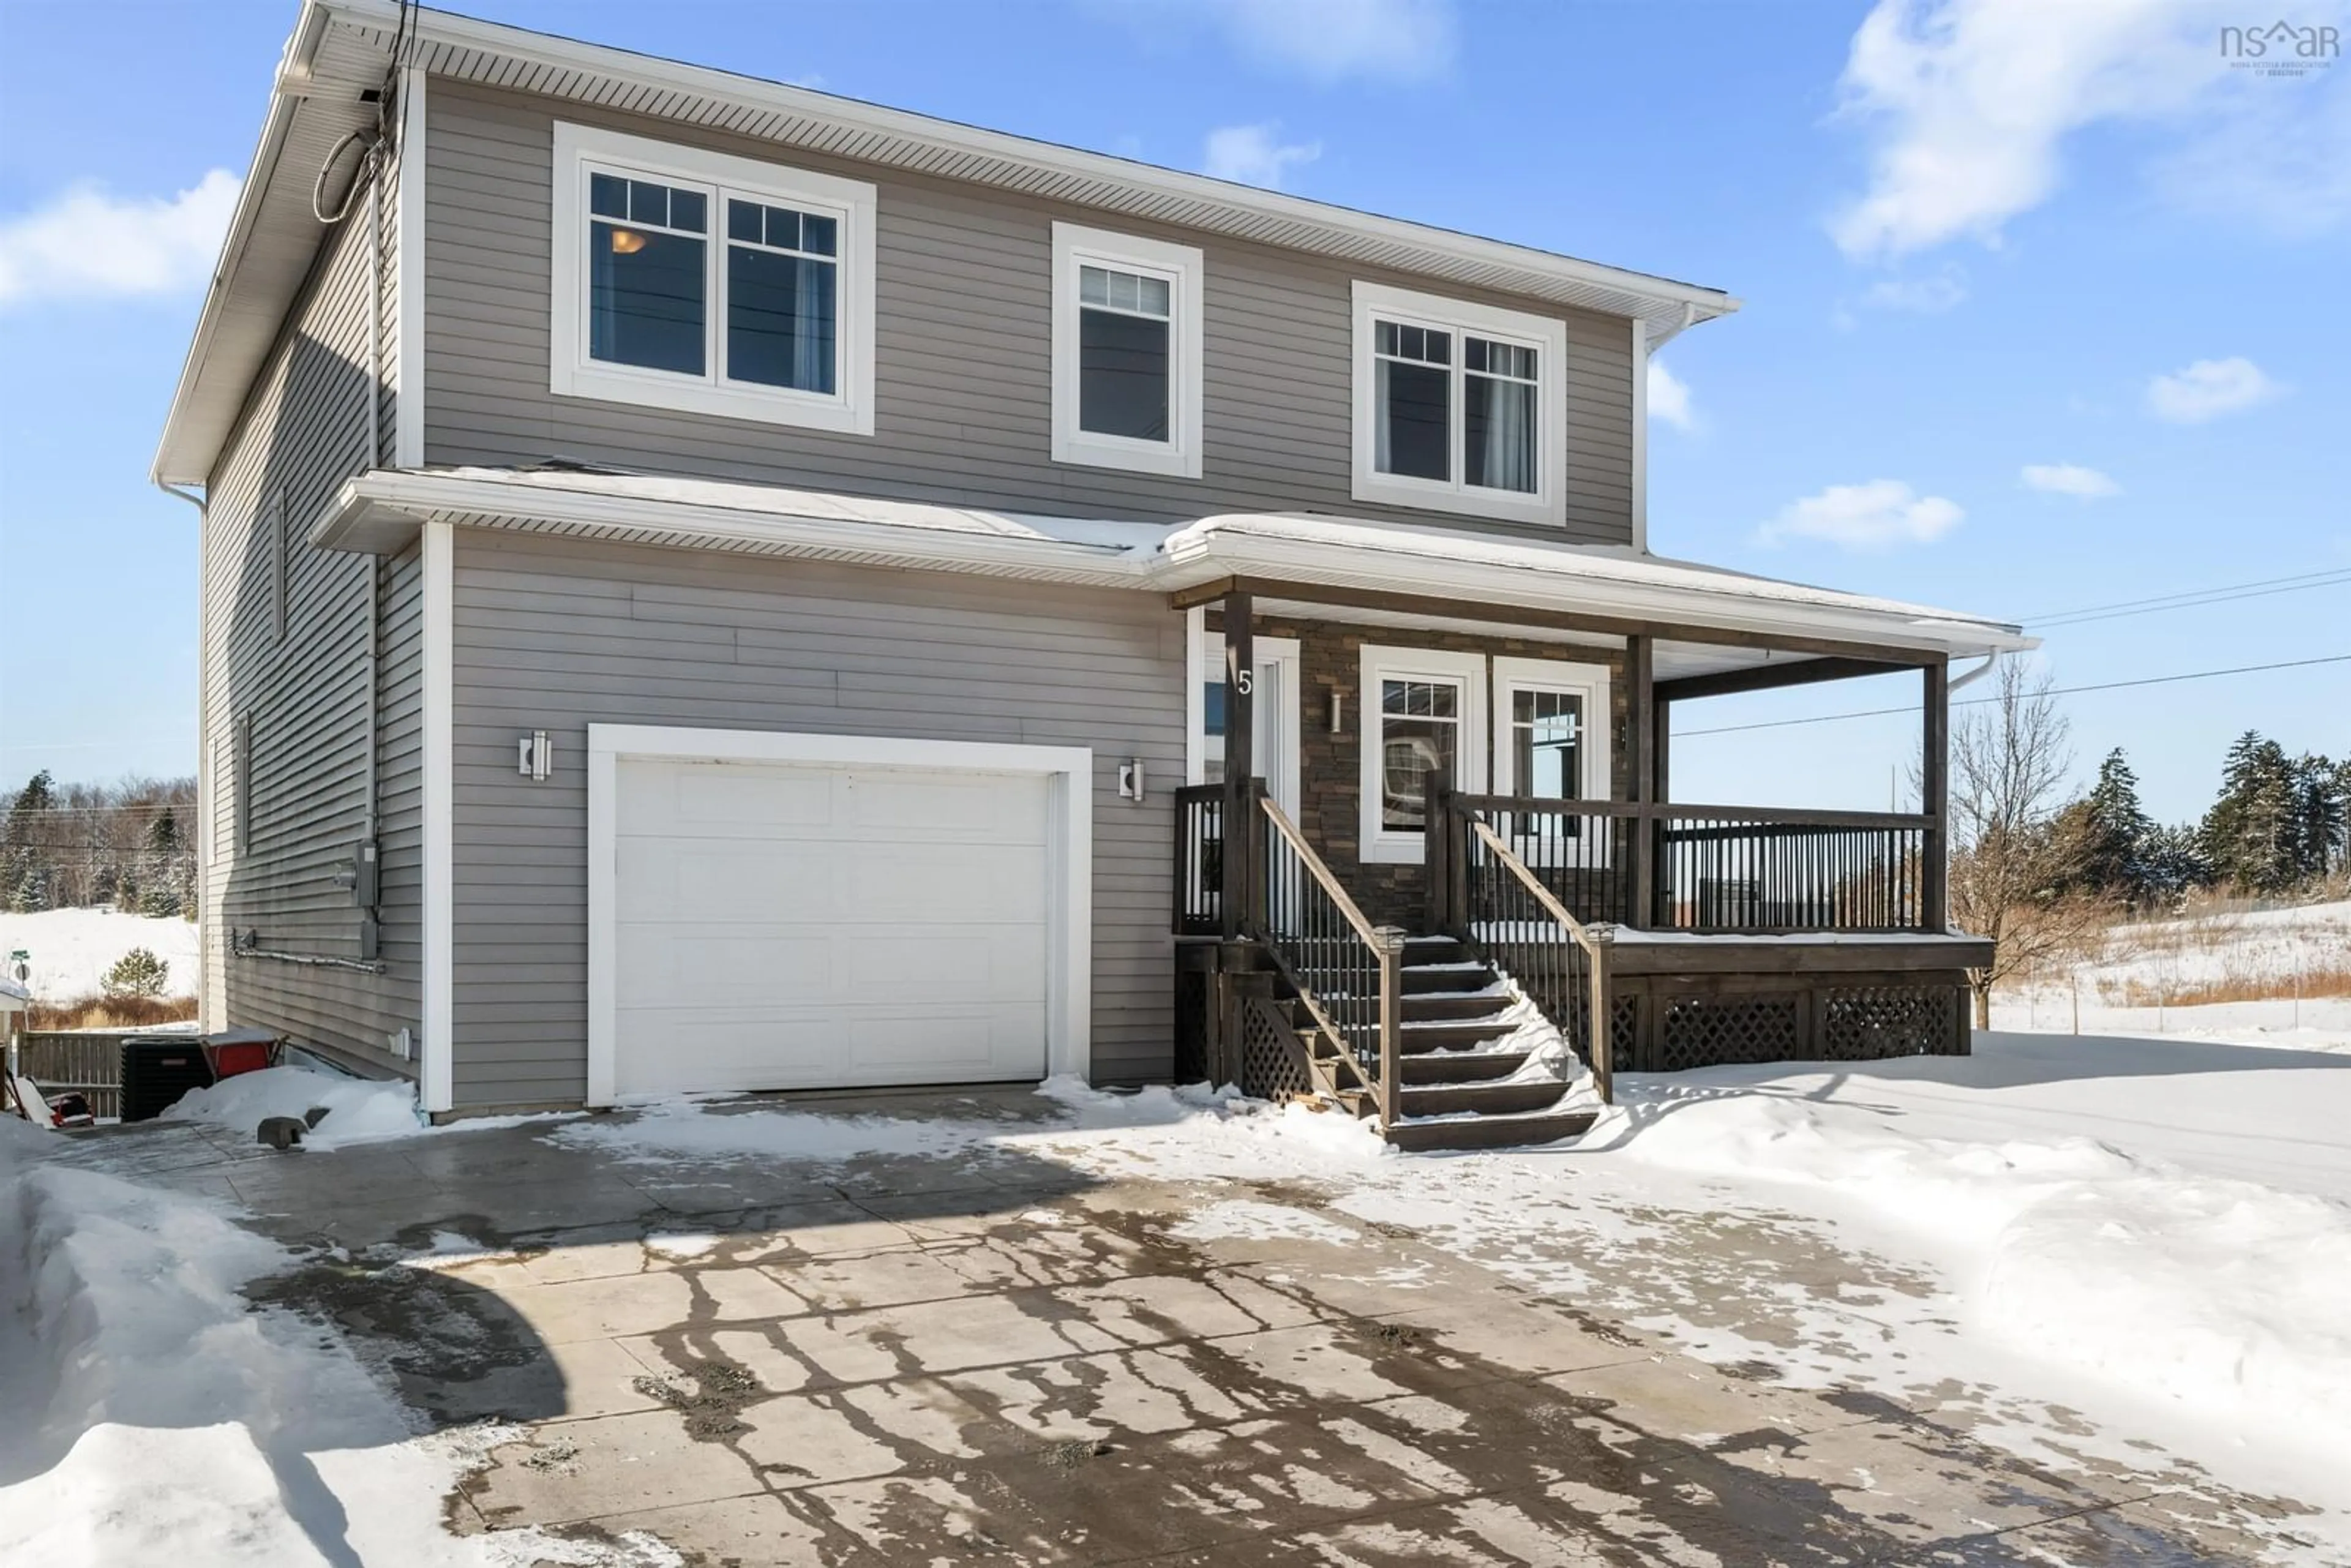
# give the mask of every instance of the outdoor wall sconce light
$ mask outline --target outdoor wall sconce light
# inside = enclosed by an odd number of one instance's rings
[[[1117,786],[1120,798],[1140,802],[1145,798],[1145,767],[1143,758],[1134,758],[1119,763],[1117,772]]]
[[[520,737],[518,743],[518,773],[536,781],[544,781],[549,777],[551,770],[551,747],[548,731],[537,730]]]
[[[1343,716],[1344,693],[1343,689],[1335,685],[1331,688],[1330,711],[1330,733],[1335,737],[1343,733]]]

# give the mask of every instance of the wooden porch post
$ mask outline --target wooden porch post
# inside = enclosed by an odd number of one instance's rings
[[[1923,666],[1921,811],[1930,819],[1923,844],[1921,874],[1922,922],[1926,930],[1941,934],[1949,930],[1948,872],[1949,835],[1949,661],[1941,659]]]
[[[1656,739],[1657,704],[1655,697],[1653,638],[1635,634],[1626,639],[1629,800],[1637,804],[1654,801],[1660,763]],[[1631,884],[1630,924],[1635,928],[1647,928],[1656,921],[1656,822],[1646,813],[1633,818],[1629,873]]]
[[[1228,593],[1221,601],[1225,643],[1224,761],[1220,907],[1221,935],[1226,941],[1238,940],[1244,934],[1249,892],[1256,803],[1250,786],[1253,776],[1253,603],[1249,592]]]
[[[1659,695],[1652,702],[1651,743],[1653,753],[1653,769],[1650,800],[1661,804],[1671,801],[1669,784],[1670,717],[1672,706],[1670,698]]]

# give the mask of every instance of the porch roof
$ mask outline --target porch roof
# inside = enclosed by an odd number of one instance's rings
[[[1274,600],[1284,584],[1329,602],[1403,593],[1422,605],[1451,603],[1489,624],[1516,610],[1742,632],[1757,639],[1826,639],[1968,657],[2037,645],[2013,626],[1948,611],[1765,578],[1614,548],[1573,545],[1350,518],[1285,513],[1224,514],[1181,524],[1050,516],[721,481],[554,467],[377,470],[350,478],[309,534],[322,547],[388,553],[403,546],[422,521],[910,569],[935,570],[1166,593],[1201,592],[1226,580],[1249,580]],[[1737,669],[1775,655],[1763,647],[1692,646],[1681,649],[1680,673]],[[1584,632],[1573,640],[1608,642],[1604,634]]]

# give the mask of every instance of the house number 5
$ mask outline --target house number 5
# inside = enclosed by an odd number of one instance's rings
[[[1240,695],[1247,695],[1253,692],[1253,672],[1246,668],[1237,671],[1237,688]]]

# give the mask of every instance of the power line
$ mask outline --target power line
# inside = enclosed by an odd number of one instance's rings
[[[2291,576],[2229,585],[2220,585],[2136,600],[2053,612],[2023,620],[2022,625],[2045,627],[2197,605],[2351,582],[2351,568],[2331,568]]]
[[[2032,695],[2072,695],[2177,683],[2239,674],[2351,662],[2351,653],[2307,659],[2059,688]],[[1899,714],[1914,714],[1919,711],[1916,704],[1898,706],[1688,730],[1673,730],[1673,739]],[[1958,699],[1950,706],[1976,706],[2001,701],[2000,696]]]

